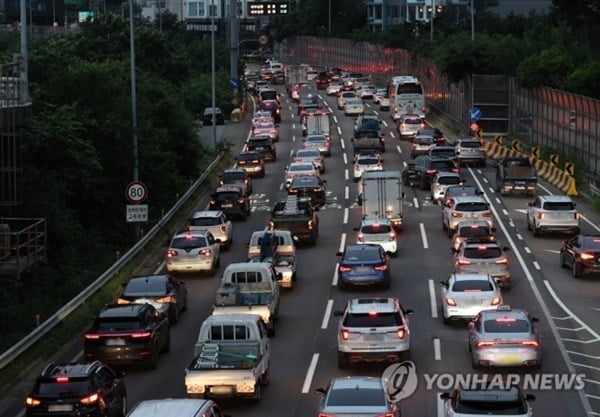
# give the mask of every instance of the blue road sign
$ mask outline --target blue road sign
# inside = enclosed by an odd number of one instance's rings
[[[473,108],[469,109],[469,116],[472,121],[477,121],[481,119],[482,115],[482,113],[480,109],[475,107],[471,107]]]
[[[229,81],[230,84],[232,88],[238,88],[239,82],[238,80],[234,78],[230,78]]]

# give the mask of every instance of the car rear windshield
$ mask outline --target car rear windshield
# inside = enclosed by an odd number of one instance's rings
[[[380,252],[377,250],[368,250],[356,249],[358,250],[348,249],[345,254],[345,260],[350,261],[377,261],[381,260]]]
[[[478,148],[482,147],[482,146],[481,142],[475,141],[461,141],[460,144],[461,147],[468,148]]]
[[[600,250],[600,237],[583,237],[582,240],[582,247],[587,249],[594,250]]]
[[[378,163],[379,162],[378,159],[374,157],[370,158],[364,158],[364,157],[357,160],[357,164],[362,165],[374,165]]]
[[[421,124],[421,119],[419,118],[406,118],[403,122],[403,123],[408,124],[414,125]]]
[[[309,149],[311,150],[299,150],[296,155],[297,158],[320,157],[320,154],[318,150],[314,149]]]
[[[251,147],[265,146],[266,147],[270,146],[270,142],[268,138],[264,138],[266,139],[253,139],[249,140],[248,145]]]
[[[448,171],[454,168],[454,164],[452,161],[448,160],[437,160],[431,162],[431,168],[436,169],[442,171]]]
[[[238,158],[238,162],[243,163],[260,163],[260,155],[256,154],[240,154]]]
[[[297,177],[292,180],[291,188],[308,187],[318,187],[319,183],[317,177],[303,177],[299,178]]]
[[[474,187],[449,187],[446,192],[446,196],[450,197],[457,196],[472,196],[476,195],[477,191],[478,190]]]
[[[195,218],[191,220],[190,225],[191,226],[207,226],[220,225],[222,220],[218,217],[201,217],[199,218]]]
[[[379,139],[379,135],[377,131],[375,130],[360,130],[355,133],[355,139]]]
[[[345,327],[360,328],[383,327],[396,327],[402,325],[402,319],[399,313],[393,312],[382,313],[378,312],[376,314],[366,313],[352,313],[347,315],[343,324]]]
[[[429,137],[416,137],[414,141],[415,144],[424,145],[429,145],[433,144],[433,138]]]
[[[35,392],[41,397],[62,397],[66,395],[84,395],[90,392],[91,390],[90,382],[88,378],[81,378],[77,379],[69,378],[69,382],[44,381],[40,381],[37,385]]]
[[[261,98],[263,101],[272,100],[276,100],[277,98],[277,91],[272,91],[266,90],[268,91],[261,91],[260,94]]]
[[[386,403],[383,389],[373,389],[361,388],[351,387],[353,388],[336,389],[332,389],[329,394],[327,401],[327,406],[361,407],[370,406],[384,406]]]
[[[430,155],[434,156],[453,157],[455,156],[455,152],[454,149],[440,149],[434,148],[430,150]]]
[[[127,331],[137,330],[141,328],[141,324],[136,318],[126,317],[122,318],[114,317],[108,318],[101,318],[97,320],[96,325],[96,330],[100,332]]]
[[[353,92],[343,92],[342,95],[343,98],[351,98],[355,97],[355,92],[351,91]]]
[[[226,183],[231,182],[242,182],[246,179],[246,175],[245,172],[226,172],[221,175],[221,179]]]
[[[460,203],[456,204],[455,210],[457,211],[468,212],[478,212],[485,211],[489,210],[489,209],[488,205],[484,202],[470,202],[466,203]]]
[[[447,176],[443,176],[445,177],[440,177],[437,182],[439,183],[437,184],[448,185],[455,185],[460,184],[461,180],[461,179],[457,177]]]
[[[467,292],[492,291],[493,287],[489,281],[477,280],[461,280],[454,283],[452,287],[452,291],[457,292]]]
[[[192,249],[202,247],[206,247],[207,243],[206,239],[202,236],[194,236],[190,237],[178,237],[174,238],[172,242],[170,247],[174,249]]]
[[[481,246],[479,247],[469,247],[465,248],[463,253],[464,257],[468,258],[479,259],[492,259],[500,257],[503,253],[499,247],[493,247]]]
[[[493,400],[471,401],[460,400],[456,407],[456,412],[463,414],[486,415],[524,415],[527,411],[527,406],[521,401],[501,401]]]
[[[236,192],[218,192],[220,193],[216,193],[216,200],[219,201],[223,201],[234,200],[238,198],[239,198],[240,194]]]
[[[530,333],[529,321],[521,319],[505,318],[499,318],[495,319],[485,320],[484,325],[484,331],[490,333]]]
[[[570,211],[575,210],[575,205],[571,202],[548,202],[544,203],[544,210],[555,211]]]
[[[390,233],[392,230],[391,226],[386,224],[373,224],[371,225],[366,225],[361,228],[361,232],[364,233],[370,234],[385,233]]]
[[[476,226],[477,227],[469,226],[462,226],[464,227],[460,227],[459,234],[463,237],[486,237],[490,235],[490,231],[488,227]]]
[[[124,290],[124,295],[129,296],[146,295],[150,296],[157,295],[163,295],[167,293],[167,288],[166,281],[151,280],[147,281],[144,279],[134,279],[129,282],[126,286]]]

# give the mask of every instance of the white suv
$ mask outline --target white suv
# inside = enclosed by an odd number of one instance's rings
[[[459,223],[466,220],[482,220],[487,222],[490,228],[493,227],[493,216],[488,203],[481,196],[466,196],[464,197],[457,197],[447,198],[444,202],[444,206],[442,210],[442,229],[447,232],[449,238],[453,237]]]
[[[188,231],[209,231],[214,237],[221,247],[228,250],[231,245],[233,240],[233,224],[221,210],[208,210],[204,211],[196,211],[189,221]]]
[[[361,222],[360,227],[353,229],[359,232],[357,239],[357,244],[378,244],[383,248],[385,252],[393,256],[397,256],[397,235],[391,223],[388,219],[366,219]]]
[[[347,367],[352,362],[381,362],[385,361],[398,362],[409,357],[410,347],[410,334],[407,315],[412,314],[412,310],[404,310],[397,298],[382,298],[372,297],[349,300],[344,311],[337,311],[333,314],[341,317],[338,330],[338,367],[342,369]]]
[[[529,230],[532,230],[534,236],[539,237],[545,232],[557,232],[570,233],[575,235],[580,233],[579,214],[576,209],[576,205],[569,196],[544,195],[536,197],[533,202],[528,203],[527,216],[527,225]]]

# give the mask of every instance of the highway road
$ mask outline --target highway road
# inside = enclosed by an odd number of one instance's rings
[[[445,279],[452,271],[450,241],[441,228],[441,207],[431,204],[428,192],[406,187],[404,206],[405,226],[399,237],[399,255],[391,261],[392,284],[390,290],[339,290],[336,285],[336,252],[347,243],[354,243],[356,235],[353,229],[360,222],[360,209],[356,204],[357,188],[352,179],[352,152],[350,140],[353,130],[353,120],[337,110],[334,98],[322,96],[334,117],[336,133],[326,172],[327,205],[320,211],[320,236],[316,246],[299,248],[298,281],[296,288],[283,294],[276,336],[272,339],[271,380],[259,404],[222,400],[218,401],[224,412],[234,417],[279,416],[313,417],[321,395],[313,393],[315,388],[326,386],[331,377],[347,375],[381,375],[385,365],[359,365],[343,371],[337,368],[336,319],[331,312],[343,308],[347,299],[364,296],[398,296],[405,307],[416,310],[410,318],[412,354],[420,378],[417,392],[402,402],[403,416],[440,416],[439,386],[428,387],[424,376],[439,373],[460,374],[493,373],[497,370],[473,371],[467,345],[467,323],[458,323],[448,326],[442,324],[438,281]],[[600,295],[597,278],[573,279],[569,271],[559,268],[558,253],[562,237],[535,238],[526,229],[524,209],[528,200],[522,197],[499,197],[493,191],[494,168],[489,162],[486,168],[462,168],[463,177],[481,188],[492,205],[500,242],[511,247],[509,254],[513,279],[513,289],[504,295],[505,303],[518,307],[524,307],[540,319],[539,328],[543,343],[544,363],[541,371],[509,370],[522,376],[530,372],[547,374],[586,373],[585,390],[528,390],[538,397],[533,404],[535,416],[587,416],[585,403],[589,403],[594,411],[591,415],[600,415],[600,336]],[[211,312],[219,279],[219,273],[212,277],[184,276],[189,292],[189,308],[173,328],[171,351],[160,358],[158,369],[151,371],[130,369],[126,378],[130,405],[145,399],[185,396],[184,370],[192,358],[192,349],[202,322]],[[266,178],[254,180],[253,212],[247,221],[234,223],[234,243],[230,251],[222,253],[221,270],[229,263],[245,261],[246,243],[252,232],[265,228],[269,210],[275,200],[285,196],[282,186],[284,170],[292,152],[302,146],[301,128],[295,107],[282,89],[283,111],[277,162],[267,164]],[[387,151],[384,155],[384,168],[402,170],[409,158],[409,143],[399,141],[389,114],[384,112]],[[579,206],[590,223],[582,221],[583,232],[600,233],[597,217]],[[164,250],[145,266],[145,273],[164,271]],[[204,208],[208,201],[202,200],[197,207]],[[245,137],[236,142],[240,146]]]

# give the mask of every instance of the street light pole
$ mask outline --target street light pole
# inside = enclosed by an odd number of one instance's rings
[[[475,37],[474,18],[474,0],[471,0],[470,6],[471,18],[471,39],[473,42]]]
[[[435,0],[431,0],[431,4],[430,23],[430,42],[433,42],[434,32],[434,26],[433,22],[435,15],[435,3],[434,5]]]
[[[211,71],[212,105],[212,143],[214,148],[216,149],[216,84],[216,70],[215,47],[215,9],[214,0],[211,0]]]
[[[137,101],[136,84],[135,61],[135,42],[134,38],[135,34],[134,27],[134,23],[133,0],[129,0],[130,37],[130,66],[131,88],[131,106],[132,128],[132,142],[133,164],[133,181],[139,181],[138,150],[137,123]],[[137,242],[140,234],[140,225],[136,221],[134,229],[134,237]]]

